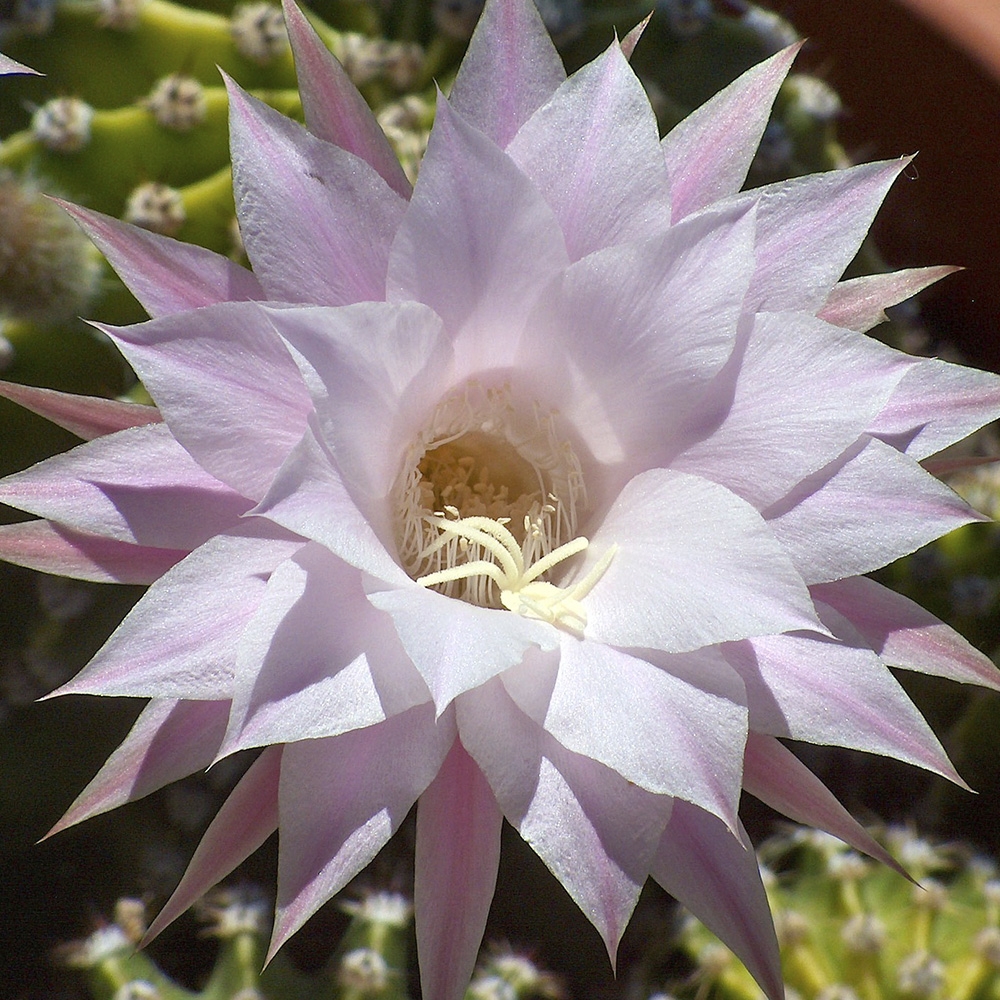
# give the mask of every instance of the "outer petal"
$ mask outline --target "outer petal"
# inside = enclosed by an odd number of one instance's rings
[[[650,647],[670,652],[684,652],[729,639],[815,626],[816,620],[803,583],[758,514],[749,504],[712,482],[668,470],[654,469],[633,478],[623,491],[592,538],[579,578],[613,545],[619,546],[604,576],[585,600],[588,638],[618,646]]]
[[[710,380],[718,374],[734,350],[744,298],[753,270],[754,217],[752,209],[709,214],[671,228],[660,237],[632,245],[609,248],[574,264],[546,290],[529,320],[518,359],[521,370],[547,373],[538,390],[576,428],[598,461],[608,464],[625,463],[632,471],[664,464],[681,448],[678,438],[690,410],[700,401]]]
[[[264,535],[266,523],[246,521],[239,531],[219,535],[197,549],[154,583],[83,671],[56,692],[206,700],[230,699],[237,641],[261,599],[268,574],[302,545],[302,541]]]
[[[659,146],[656,120],[647,96],[616,41],[601,56],[581,69],[559,87],[550,101],[533,114],[507,147],[509,155],[539,189],[560,222],[570,259],[576,260],[598,249],[658,233],[669,226],[671,213],[668,175]]]
[[[669,893],[677,899],[735,952],[771,1000],[783,1000],[784,992],[777,941],[767,898],[761,880],[753,847],[741,825],[738,838],[716,817],[686,802],[677,801],[651,869],[652,877]]]
[[[756,252],[758,268],[746,303],[748,310],[801,310],[816,313],[825,305],[828,295],[858,250],[890,185],[910,161],[909,157],[894,161],[866,164],[790,180],[735,196],[735,205],[758,200],[758,239]]]
[[[164,316],[225,301],[237,301],[266,298],[254,274],[225,257],[199,246],[183,242],[125,223],[104,214],[56,199],[59,205],[72,216],[109,261],[126,286],[152,317]]]
[[[688,214],[736,193],[742,186],[767,124],[775,97],[800,47],[800,43],[787,48],[752,68],[681,122],[663,138],[662,147],[669,173],[672,204],[672,218],[675,223]]]
[[[503,149],[536,109],[546,102],[565,78],[565,70],[534,3],[529,0],[488,0],[473,35],[451,90],[450,104],[468,122]]]
[[[276,919],[268,959],[323,904],[369,863],[406,816],[413,803],[434,778],[454,742],[455,730],[451,714],[435,722],[433,708],[428,704],[393,717],[377,725],[328,739],[303,741],[285,747],[279,793],[282,843],[279,861]]]
[[[369,599],[373,605],[391,616],[403,647],[429,688],[439,713],[457,696],[520,662],[528,650],[534,647],[549,651],[559,645],[558,632],[550,625],[502,610],[482,608],[420,587],[410,581],[408,586],[371,594]]]
[[[436,119],[415,191],[390,253],[388,297],[391,301],[417,300],[431,306],[442,318],[451,337],[462,336],[456,347],[461,356],[460,368],[467,374],[508,363],[529,308],[548,280],[568,263],[558,222],[535,188],[502,151],[458,116],[443,98],[439,98]]]
[[[887,319],[883,310],[906,300],[943,277],[961,269],[953,266],[932,266],[864,276],[841,282],[834,286],[818,316],[833,324],[863,333]]]
[[[234,190],[244,244],[258,278],[270,299],[333,306],[384,298],[388,249],[406,204],[364,160],[305,131],[302,127],[249,95],[227,78],[230,97],[230,125]]]
[[[1000,417],[1000,379],[996,375],[935,359],[927,359],[919,362],[901,383],[883,410],[872,423],[870,433],[889,442],[915,459],[920,460],[963,438],[987,423]]]
[[[442,1000],[462,1000],[474,969],[496,883],[499,860],[502,815],[487,781],[457,739],[435,779],[420,797],[417,815],[414,902],[422,994]]]
[[[154,700],[144,709],[126,738],[47,836],[126,803],[137,800],[172,782],[204,768],[214,759],[224,733],[229,705],[224,701],[194,701]]]
[[[362,159],[378,172],[390,187],[403,198],[409,198],[411,187],[390,144],[367,104],[340,64],[327,49],[293,0],[283,0],[285,23],[294,55],[298,87],[308,128],[317,137],[334,144]]]
[[[737,701],[683,680],[644,660],[600,644],[567,636],[563,639],[559,664],[527,662],[503,675],[503,684],[517,705],[566,748],[612,768],[629,781],[650,792],[683,798],[720,817],[732,829],[736,830],[742,771],[742,748],[747,734],[747,712],[743,687],[735,677]],[[703,653],[709,673],[717,668],[715,649]],[[687,658],[697,662],[698,653]]]
[[[878,860],[908,877],[896,861],[846,810],[819,779],[774,737],[751,732],[747,742],[744,770],[744,789],[791,820],[828,832],[856,849]]]
[[[244,495],[257,499],[263,495],[288,453],[301,437],[312,405],[297,366],[275,331],[271,317],[253,302],[221,305],[124,328],[101,327],[113,338],[158,403],[163,417],[179,442],[209,472]]]
[[[0,74],[22,74],[43,75],[37,71],[25,66],[6,56],[0,54]]]
[[[758,314],[737,364],[729,364],[690,419],[690,427],[700,429],[700,439],[671,462],[671,467],[718,481],[761,509],[785,496],[801,480],[836,458],[862,434],[915,362],[869,338],[836,328],[803,313]]]
[[[891,665],[967,683],[974,683],[1000,691],[1000,672],[992,662],[956,631],[910,600],[865,577],[855,577],[811,587],[814,598],[828,605],[842,615],[885,662]]]
[[[165,426],[157,424],[129,429],[91,441],[0,481],[0,501],[82,532],[151,547],[190,550],[231,525],[248,509],[249,502],[206,473],[173,438]]]
[[[963,785],[936,737],[893,676],[871,650],[858,648],[813,634],[800,632],[758,638],[727,647],[727,657],[744,679],[750,711],[750,727],[753,731],[820,744],[843,746],[893,757],[933,771]],[[837,620],[828,610],[824,615],[834,628]]]
[[[393,714],[430,700],[427,691],[399,643],[389,617],[376,611],[367,601],[360,573],[313,543],[279,565],[271,575],[259,606],[239,639],[229,732],[223,754],[247,747],[326,737],[378,723]]]
[[[266,840],[278,826],[278,787],[283,748],[271,747],[261,753],[237,785],[206,831],[181,881],[150,926],[141,944],[147,944],[208,890],[233,870]]]
[[[450,369],[451,347],[437,315],[417,302],[397,304],[365,303],[338,309],[268,310],[268,315],[295,355],[308,385],[325,442],[352,491],[382,500],[389,492],[400,471],[400,458],[420,425],[448,387],[446,376]]]
[[[915,462],[879,440],[863,438],[842,457],[806,479],[787,496],[763,512],[768,523],[808,584],[820,583],[869,572],[966,523],[984,519],[953,492],[920,468]]]
[[[0,558],[17,565],[43,572],[96,582],[131,584],[151,584],[186,555],[187,551],[140,546],[76,532],[46,520],[36,520],[0,526]]]
[[[155,407],[111,399],[78,395],[45,388],[0,381],[0,395],[51,421],[86,440],[133,427],[159,422],[163,419]]]
[[[598,763],[567,751],[515,707],[498,680],[465,693],[457,702],[457,715],[462,741],[487,778],[505,815],[534,849],[601,934],[613,962],[622,935],[643,884],[673,803],[668,796],[655,796],[626,782],[620,775]]]

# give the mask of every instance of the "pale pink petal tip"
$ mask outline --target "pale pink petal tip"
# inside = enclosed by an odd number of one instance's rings
[[[466,120],[503,149],[530,115],[549,99],[565,77],[565,70],[534,3],[529,0],[488,0],[452,87],[449,104]]]
[[[681,800],[677,799],[652,869],[652,877],[723,941],[739,958],[770,1000],[785,1000],[778,944],[769,905],[752,845],[742,827],[738,838],[715,817]]]
[[[369,107],[340,64],[327,49],[294,0],[283,0],[285,20],[295,61],[299,89],[307,126],[313,134],[350,152],[369,163],[400,196],[408,198],[412,189],[393,150]]]
[[[155,407],[132,402],[78,395],[40,387],[0,381],[0,395],[47,419],[83,439],[87,440],[128,428],[160,422],[162,418]]]
[[[129,584],[151,584],[186,555],[186,551],[140,546],[129,543],[76,532],[49,521],[42,519],[0,526],[0,558],[19,566],[39,571],[88,581]]]
[[[106,257],[127,287],[152,317],[169,315],[224,301],[238,301],[264,298],[264,294],[254,275],[228,258],[200,246],[186,243],[134,226],[98,212],[58,199],[52,199],[71,216]]]
[[[206,831],[180,883],[153,921],[140,943],[140,947],[147,945],[179,916],[261,845],[278,826],[278,797],[277,792],[282,752],[280,747],[273,747],[264,751],[251,766],[230,795]]]
[[[685,119],[664,137],[662,145],[670,176],[674,221],[739,191],[744,181],[765,129],[775,97],[802,43],[796,43],[747,71],[733,83]]]
[[[44,75],[38,71],[28,67],[0,53],[0,75],[17,74]]]
[[[620,44],[621,49],[626,58],[630,60],[634,51],[644,32],[652,16],[652,11],[645,18],[636,25],[621,39]]]
[[[496,883],[500,852],[501,813],[487,781],[457,739],[437,777],[419,799],[417,822],[415,895],[416,931],[423,995],[441,1000],[462,1000],[474,969]]]
[[[864,333],[887,319],[884,310],[906,300],[947,275],[960,271],[960,267],[941,265],[859,277],[838,283],[831,291],[826,303],[816,315],[832,324]]]
[[[744,789],[792,820],[829,833],[859,851],[885,864],[909,880],[914,881],[903,868],[847,811],[817,777],[774,737],[751,733],[747,742],[744,771]]]

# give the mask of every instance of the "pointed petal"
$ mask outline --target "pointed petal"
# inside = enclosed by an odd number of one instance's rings
[[[271,316],[255,303],[228,303],[127,327],[99,327],[112,337],[154,398],[175,437],[203,468],[244,495],[258,500],[266,491],[285,458],[302,436],[312,404],[298,368],[275,330]]]
[[[190,550],[235,523],[248,508],[249,502],[209,475],[192,460],[161,423],[125,430],[90,441],[0,481],[0,501],[82,532],[150,547]]]
[[[283,0],[285,22],[294,56],[297,80],[307,127],[317,137],[338,146],[365,161],[403,198],[409,198],[411,186],[377,120],[341,65],[331,54],[302,13],[295,0]]]
[[[90,581],[129,584],[151,584],[186,555],[188,551],[140,546],[76,532],[45,519],[0,526],[0,559],[21,566],[43,572]]]
[[[422,995],[443,1000],[462,1000],[474,969],[496,883],[499,860],[502,815],[487,781],[457,739],[435,779],[420,797],[417,813],[414,904]]]
[[[230,873],[266,840],[278,826],[278,788],[282,754],[282,747],[271,747],[262,752],[244,775],[207,829],[180,883],[153,921],[141,942],[141,946],[148,944],[207,891]]]
[[[816,313],[825,305],[827,298],[860,246],[891,184],[911,160],[903,158],[894,161],[866,164],[793,179],[736,196],[734,203],[758,200],[757,270],[746,303],[747,310],[800,310]]]
[[[744,770],[744,789],[792,821],[825,831],[909,878],[897,862],[850,814],[817,777],[774,737],[751,732],[747,742]]]
[[[956,631],[912,601],[865,577],[854,577],[810,588],[814,598],[830,606],[846,618],[886,664],[923,673],[1000,690],[1000,672],[987,656],[975,648]]]
[[[456,346],[464,361],[461,375],[508,362],[531,304],[551,277],[568,263],[562,236],[554,216],[532,184],[502,151],[458,116],[444,99],[439,97],[436,120],[413,196],[391,249],[387,297],[392,301],[415,300],[429,305],[441,317],[450,336],[462,338]]]
[[[962,439],[987,423],[1000,417],[1000,379],[997,375],[934,359],[920,361],[900,384],[884,409],[872,423],[870,433],[889,442],[915,459],[921,460]]]
[[[679,653],[726,640],[813,626],[817,621],[803,583],[756,510],[720,485],[681,473],[656,468],[633,478],[619,496],[592,538],[578,580],[615,544],[617,550],[605,574],[585,600],[587,638],[617,646],[648,647]]]
[[[751,209],[704,214],[669,229],[663,235],[637,244],[608,248],[573,264],[548,288],[532,314],[519,351],[518,364],[522,369],[546,372],[545,397],[577,429],[598,461],[607,464],[631,463],[633,471],[666,464],[693,435],[681,436],[687,419],[734,350],[743,301],[753,270],[754,213]]]
[[[797,483],[835,459],[864,432],[916,361],[869,338],[835,327],[803,313],[757,314],[738,364],[728,366],[690,418],[690,426],[700,428],[699,439],[671,462],[671,467],[718,481],[761,510],[786,495]]]
[[[0,74],[19,74],[44,75],[35,70],[23,65],[4,55],[0,54]]]
[[[435,721],[433,708],[429,704],[392,717],[375,726],[326,739],[302,741],[285,747],[279,794],[282,842],[279,862],[276,919],[267,960],[322,905],[368,864],[403,820],[416,799],[432,781],[456,738],[451,714]]]
[[[79,395],[22,384],[0,381],[0,395],[51,421],[81,438],[88,440],[124,429],[159,422],[163,419],[155,407],[124,401]]]
[[[262,600],[238,642],[232,711],[224,755],[246,747],[325,737],[375,724],[389,716],[429,700],[429,693],[400,646],[389,617],[376,611],[365,597],[361,573],[312,543],[278,566],[269,578]]]
[[[565,71],[535,4],[528,0],[489,0],[485,6],[453,85],[449,100],[454,110],[502,149],[508,144],[522,124],[545,102],[565,79]]]
[[[439,713],[457,696],[520,662],[528,650],[534,646],[549,651],[559,645],[558,633],[551,625],[503,610],[483,608],[442,595],[409,582],[406,586],[369,595],[370,603],[391,615],[403,647],[429,688]]]
[[[741,784],[742,750],[747,731],[747,712],[742,684],[734,677],[737,701],[704,689],[642,659],[598,643],[564,638],[558,665],[526,663],[507,672],[501,679],[517,705],[569,750],[602,763],[649,792],[683,798],[716,815],[735,831]],[[709,662],[719,653],[710,649],[703,654]]]
[[[871,651],[814,634],[801,632],[752,639],[726,648],[727,658],[741,675],[746,686],[752,731],[814,743],[847,747],[906,761],[941,775],[965,787],[930,728],[891,673]],[[836,625],[836,614],[830,609],[821,609],[832,630]]]
[[[207,767],[216,754],[224,733],[229,705],[224,701],[194,701],[154,700],[143,710],[126,738],[46,837],[94,816],[143,797],[172,782]]]
[[[672,801],[668,796],[655,796],[626,782],[620,775],[598,763],[568,751],[516,708],[498,679],[464,694],[456,703],[462,741],[487,778],[507,819],[517,828],[601,934],[613,964],[618,944],[648,873],[649,866],[670,812]]]
[[[262,531],[272,526],[253,521],[243,523],[238,533],[221,534],[202,545],[155,582],[81,673],[54,693],[82,693],[205,700],[230,699],[237,643],[263,594],[267,577],[280,562],[294,554],[303,542],[266,536]]]
[[[833,324],[863,333],[887,319],[884,310],[908,299],[923,289],[961,268],[952,266],[932,266],[864,276],[841,282],[834,286],[817,316]]]
[[[378,528],[386,529],[384,511],[373,519],[365,517],[355,504],[329,454],[320,441],[313,416],[310,426],[277,473],[266,495],[251,513],[261,515],[295,533],[320,543],[346,562],[381,580],[398,585],[413,584],[396,563],[376,532]]]
[[[962,525],[984,519],[952,491],[927,473],[914,461],[879,440],[863,438],[840,458],[805,480],[786,497],[763,511],[770,527],[808,584],[819,583],[870,572]]]
[[[363,303],[336,309],[268,309],[268,315],[293,352],[308,386],[324,438],[350,488],[380,499],[388,495],[400,471],[400,458],[413,441],[414,429],[424,423],[448,386],[444,378],[451,362],[451,346],[437,314],[417,302],[398,303]]]
[[[640,40],[652,16],[652,11],[646,17],[627,32],[620,42],[621,49],[626,58],[630,61],[635,49]]]
[[[246,93],[227,77],[230,99],[230,122],[234,191],[244,244],[256,275],[271,300],[338,306],[359,301],[385,299],[386,266],[390,244],[406,204],[366,161],[307,132],[304,128]]]
[[[761,879],[753,847],[741,825],[739,839],[716,817],[686,802],[677,801],[663,836],[650,874],[659,884],[685,906],[729,947],[739,957],[770,1000],[783,1000],[784,992],[778,946],[768,902]]]
[[[669,173],[674,222],[722,198],[735,194],[742,186],[768,121],[775,97],[800,47],[800,43],[789,47],[750,69],[670,131],[661,142]]]
[[[537,187],[559,220],[571,261],[608,246],[653,236],[669,227],[671,215],[669,179],[659,142],[656,120],[647,96],[616,41],[600,56],[570,77],[518,132],[507,148],[508,154]]]
[[[109,261],[129,290],[152,317],[165,316],[225,301],[238,301],[266,298],[254,274],[220,254],[196,245],[182,242],[123,222],[106,215],[54,198],[74,219]]]

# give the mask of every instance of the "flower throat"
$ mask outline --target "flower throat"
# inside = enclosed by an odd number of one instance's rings
[[[503,608],[580,632],[587,621],[580,601],[603,574],[614,553],[611,549],[582,581],[569,588],[560,588],[546,579],[557,566],[588,547],[588,540],[576,534],[578,517],[586,509],[586,494],[580,464],[571,446],[557,436],[554,418],[535,406],[527,413],[513,404],[509,387],[487,388],[473,380],[462,391],[445,399],[410,447],[396,489],[396,540],[402,565],[417,582],[443,594],[485,607]]]

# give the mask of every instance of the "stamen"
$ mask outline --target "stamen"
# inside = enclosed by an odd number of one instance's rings
[[[581,535],[562,545],[527,567],[524,552],[528,539],[521,548],[507,529],[496,521],[481,516],[456,520],[437,519],[436,523],[442,534],[430,547],[441,548],[454,536],[480,543],[497,559],[500,565],[483,560],[476,560],[423,576],[415,581],[422,586],[429,587],[478,576],[488,577],[500,589],[500,605],[523,616],[544,621],[577,634],[582,633],[587,621],[586,613],[580,602],[603,576],[617,551],[617,545],[612,545],[583,579],[571,587],[561,588],[537,577],[588,548],[590,541]]]
[[[556,413],[545,413],[536,405],[517,405],[509,385],[487,387],[473,380],[438,406],[424,430],[413,440],[394,488],[397,551],[403,567],[422,586],[431,587],[445,595],[486,607],[503,608],[578,633],[586,626],[586,614],[580,602],[602,576],[614,556],[613,546],[574,587],[561,588],[546,578],[564,563],[587,549],[589,540],[577,534],[578,518],[587,505],[581,466],[571,446],[557,434]]]

